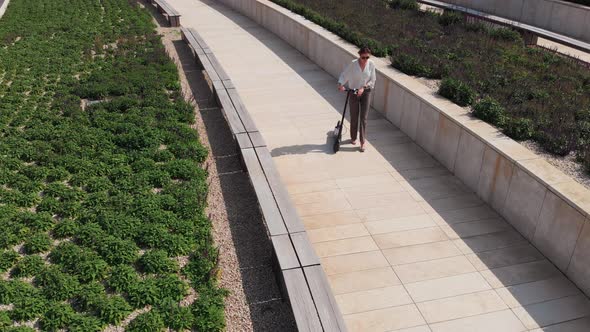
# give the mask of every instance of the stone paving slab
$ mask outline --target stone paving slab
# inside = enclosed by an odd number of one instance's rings
[[[437,161],[401,131],[375,111],[370,112],[368,128],[369,144],[365,154],[345,141],[338,155],[332,153],[329,133],[340,118],[345,96],[334,89],[337,81],[285,42],[247,18],[215,1],[200,0],[167,0],[183,17],[183,25],[197,30],[225,69],[264,139],[324,269],[350,331],[404,331],[409,332],[470,331],[590,331],[590,304],[585,296],[576,288],[524,238]]]

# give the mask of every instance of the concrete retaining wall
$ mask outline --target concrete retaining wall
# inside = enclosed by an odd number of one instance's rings
[[[469,112],[435,94],[417,80],[393,69],[385,59],[376,59],[378,81],[373,102],[374,107],[450,170],[534,244],[581,288],[590,296],[590,205],[590,192],[541,158],[489,125],[472,117]],[[275,33],[335,77],[356,55],[356,47],[344,41],[335,35],[305,19],[267,0],[217,0],[235,9]]]
[[[439,0],[444,2],[480,11],[531,25],[580,40],[590,43],[590,7],[563,1],[553,0],[512,0],[508,1],[504,0]]]

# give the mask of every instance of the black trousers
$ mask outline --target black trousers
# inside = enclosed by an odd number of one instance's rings
[[[371,99],[372,91],[371,89],[365,89],[362,95],[359,97],[355,94],[350,95],[350,105],[351,125],[350,134],[353,141],[357,139],[357,134],[360,133],[360,140],[361,144],[365,144],[366,130],[367,118],[370,107],[370,103]]]

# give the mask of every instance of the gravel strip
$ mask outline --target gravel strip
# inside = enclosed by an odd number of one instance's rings
[[[219,258],[219,266],[221,273],[220,283],[221,287],[228,289],[230,293],[225,302],[226,306],[225,311],[226,317],[227,331],[253,331],[248,303],[243,289],[239,263],[233,242],[224,200],[217,171],[216,162],[212,152],[204,164],[209,173],[209,189],[207,213],[211,216],[213,227],[213,236],[220,253]],[[183,44],[179,29],[159,27],[157,32],[163,36],[163,41],[168,53],[179,68],[179,71],[183,93],[198,109],[201,105],[196,103],[195,100],[200,100],[202,96],[193,96],[193,91],[182,68],[191,65],[186,63],[181,63],[179,56],[179,46]],[[207,134],[207,129],[197,110],[195,127],[198,133],[202,144],[212,151]],[[202,89],[210,89],[206,82],[201,83]],[[193,60],[194,69],[198,70]]]
[[[181,82],[184,94],[193,104],[197,110],[195,128],[198,132],[202,143],[209,148],[210,154],[204,166],[209,171],[209,191],[207,212],[212,221],[214,241],[219,249],[219,273],[221,286],[231,292],[225,301],[226,331],[297,331],[290,303],[282,297],[273,269],[272,247],[258,206],[258,202],[247,173],[243,172],[240,157],[226,120],[216,103],[209,83],[202,72],[197,66],[189,47],[181,40],[179,29],[161,28],[160,33],[164,35],[163,40],[168,52],[180,69]]]

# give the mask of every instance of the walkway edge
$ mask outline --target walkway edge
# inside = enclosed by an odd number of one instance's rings
[[[508,137],[496,128],[472,116],[470,112],[439,96],[419,81],[392,68],[388,60],[376,58],[377,79],[380,83],[376,87],[372,106],[454,174],[484,201],[492,207],[530,241],[580,288],[590,295],[590,256],[586,253],[590,245],[590,191],[534,153]],[[299,15],[268,0],[217,0],[248,17],[280,37],[334,77],[338,76],[341,70],[356,57],[357,47]]]
[[[231,130],[241,157],[243,166],[248,173],[252,184],[255,190],[273,248],[275,260],[275,273],[280,283],[283,294],[289,299],[299,331],[346,331],[346,327],[323,269],[307,235],[303,225],[273,163],[271,155],[266,145],[229,77],[214,54],[195,29],[181,27],[182,39],[189,45],[197,62],[206,72],[213,85],[214,93]]]
[[[6,11],[7,8],[10,1],[11,0],[4,0],[4,1],[0,7],[0,19],[3,16]]]

